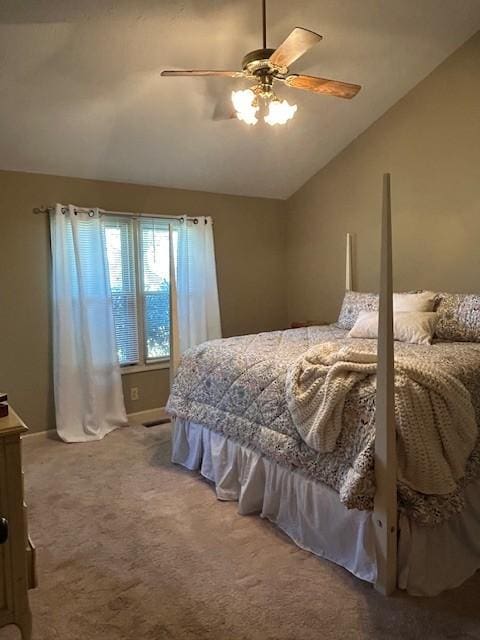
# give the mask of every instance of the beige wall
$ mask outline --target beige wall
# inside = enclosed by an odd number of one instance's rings
[[[392,173],[393,236],[394,246],[394,283],[397,290],[425,287],[437,290],[480,292],[480,31],[300,189],[288,202],[288,312],[290,320],[332,321],[337,317],[344,289],[345,232],[355,234],[354,272],[356,276],[355,287],[360,290],[378,290],[379,230],[382,174],[388,170]]]
[[[357,289],[377,290],[379,249],[379,226],[382,173],[391,170],[394,225],[394,269],[396,290],[421,287],[457,291],[480,291],[480,34],[476,35],[306,184],[287,202],[12,172],[0,172],[0,391],[9,391],[12,403],[36,431],[53,425],[49,307],[49,242],[47,217],[31,215],[34,206],[60,201],[109,209],[174,214],[208,214],[214,217],[221,312],[225,336],[279,328],[286,325],[287,313],[290,320],[332,321],[337,315],[344,289],[344,236],[348,230],[355,235],[354,269]],[[168,388],[168,370],[124,376],[128,412],[160,406],[165,401]],[[139,386],[140,401],[129,401],[129,387]]]
[[[41,430],[54,425],[50,328],[49,255],[50,248],[47,215],[32,215],[32,207],[59,202],[116,210],[172,214],[213,215],[218,278],[223,331],[225,336],[279,328],[284,326],[286,319],[284,287],[285,280],[285,248],[284,201],[241,197],[33,174],[0,171],[0,391],[7,391],[14,406],[34,430]],[[132,412],[160,406],[165,402],[168,389],[168,370],[124,376],[127,411]],[[139,386],[140,398],[136,403],[129,400],[130,386]]]

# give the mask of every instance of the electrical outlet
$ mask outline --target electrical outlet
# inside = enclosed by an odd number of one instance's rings
[[[137,387],[131,387],[130,390],[130,398],[132,401],[139,400],[139,388]]]

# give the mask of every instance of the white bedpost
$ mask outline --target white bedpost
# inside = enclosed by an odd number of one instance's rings
[[[350,233],[346,233],[346,280],[345,287],[346,291],[351,291],[353,287],[352,270],[352,237]]]
[[[380,294],[379,307],[378,352],[376,406],[375,463],[376,493],[374,503],[374,525],[376,540],[377,579],[374,587],[380,592],[388,596],[395,590],[397,581],[397,471],[394,393],[393,303],[392,261],[391,203],[390,190],[390,173],[383,176],[383,209],[382,213]]]

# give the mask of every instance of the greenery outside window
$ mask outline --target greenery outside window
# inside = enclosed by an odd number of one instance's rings
[[[169,225],[164,221],[146,218],[105,217],[104,224],[105,242],[112,295],[117,349],[120,365],[124,367],[152,365],[168,361],[170,356],[170,272]]]

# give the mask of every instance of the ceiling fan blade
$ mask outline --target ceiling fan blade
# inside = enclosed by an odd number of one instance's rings
[[[322,40],[322,36],[314,32],[297,26],[284,41],[275,51],[270,57],[270,62],[275,65],[288,67],[314,45]]]
[[[189,76],[213,76],[226,77],[239,78],[244,76],[244,72],[240,71],[212,70],[163,70],[160,75],[164,77]]]
[[[285,82],[288,86],[309,91],[316,93],[325,94],[348,99],[353,98],[361,89],[360,85],[353,84],[322,78],[304,75],[293,74],[285,78]]]

